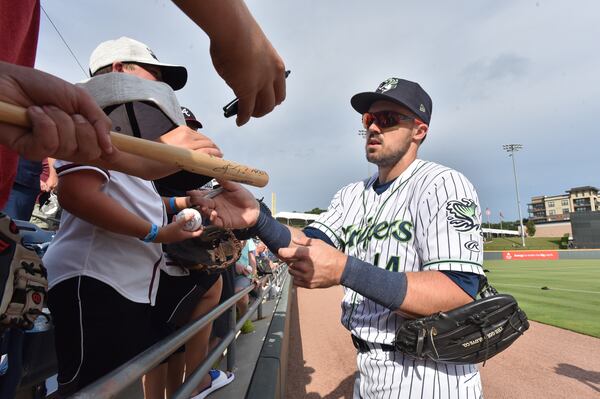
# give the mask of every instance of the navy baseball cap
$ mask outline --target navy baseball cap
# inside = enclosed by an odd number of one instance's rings
[[[380,84],[374,92],[364,92],[354,95],[351,99],[351,106],[358,112],[362,114],[366,113],[374,102],[379,101],[389,101],[404,106],[414,113],[420,119],[428,125],[430,123],[432,108],[432,101],[430,97],[421,86],[417,83],[402,79],[396,78],[389,78]]]
[[[194,115],[189,108],[185,107],[182,106],[181,109],[183,114],[187,125],[193,128],[197,129],[202,128],[202,124],[196,119]]]

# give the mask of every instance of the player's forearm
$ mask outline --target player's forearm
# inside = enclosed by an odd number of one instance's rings
[[[441,311],[447,311],[466,304],[473,301],[471,297],[453,281],[441,272],[437,271],[425,271],[421,272],[407,272],[407,290],[406,295],[402,304],[398,310],[401,313],[406,313],[410,315],[420,316],[429,315]]]
[[[451,280],[440,272],[436,271],[414,272],[395,272],[376,267],[357,258],[349,256],[343,269],[340,279],[341,284],[393,311],[412,317],[428,315],[436,312],[449,310],[470,302],[473,299]]]

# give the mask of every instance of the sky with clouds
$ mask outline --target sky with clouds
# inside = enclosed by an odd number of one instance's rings
[[[176,93],[181,104],[189,107],[204,125],[203,132],[213,138],[228,159],[265,170],[271,175],[268,187],[252,190],[270,204],[271,192],[277,193],[277,211],[305,211],[315,207],[326,208],[335,191],[376,171],[364,158],[364,140],[359,136],[360,116],[350,107],[350,97],[357,92],[374,90],[381,81],[394,76],[419,82],[433,98],[433,112],[429,135],[418,155],[464,172],[477,188],[482,208],[490,208],[494,222],[501,210],[506,219],[518,219],[511,160],[502,149],[502,144],[517,143],[524,145],[516,157],[523,216],[531,196],[560,194],[569,188],[583,185],[600,186],[600,179],[595,173],[600,157],[600,137],[595,117],[600,115],[600,55],[598,49],[600,1],[523,0],[389,1],[327,0],[248,0],[247,5],[292,72],[287,81],[287,100],[268,115],[237,129],[233,119],[224,119],[221,108],[233,98],[232,92],[214,71],[208,53],[208,38],[175,5],[165,0],[42,1],[42,5],[86,70],[90,53],[100,42],[125,35],[146,43],[163,62],[185,65],[190,76],[186,87]],[[36,67],[73,82],[86,78],[43,12]]]

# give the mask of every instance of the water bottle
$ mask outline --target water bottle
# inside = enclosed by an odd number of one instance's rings
[[[0,376],[1,376],[5,375],[8,369],[8,355],[6,354],[2,354],[0,360]]]
[[[29,333],[38,333],[50,330],[51,326],[49,314],[49,310],[45,307],[44,310],[42,314],[37,317],[34,321],[34,325],[32,329],[31,330],[27,330],[24,332]]]

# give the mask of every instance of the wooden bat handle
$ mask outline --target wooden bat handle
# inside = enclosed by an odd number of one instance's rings
[[[119,150],[168,164],[175,165],[182,169],[195,173],[221,179],[233,181],[263,188],[268,182],[268,174],[264,171],[220,158],[178,147],[117,133],[110,131],[112,144]],[[24,127],[30,127],[31,125],[24,108],[0,101],[0,122],[2,122]]]

